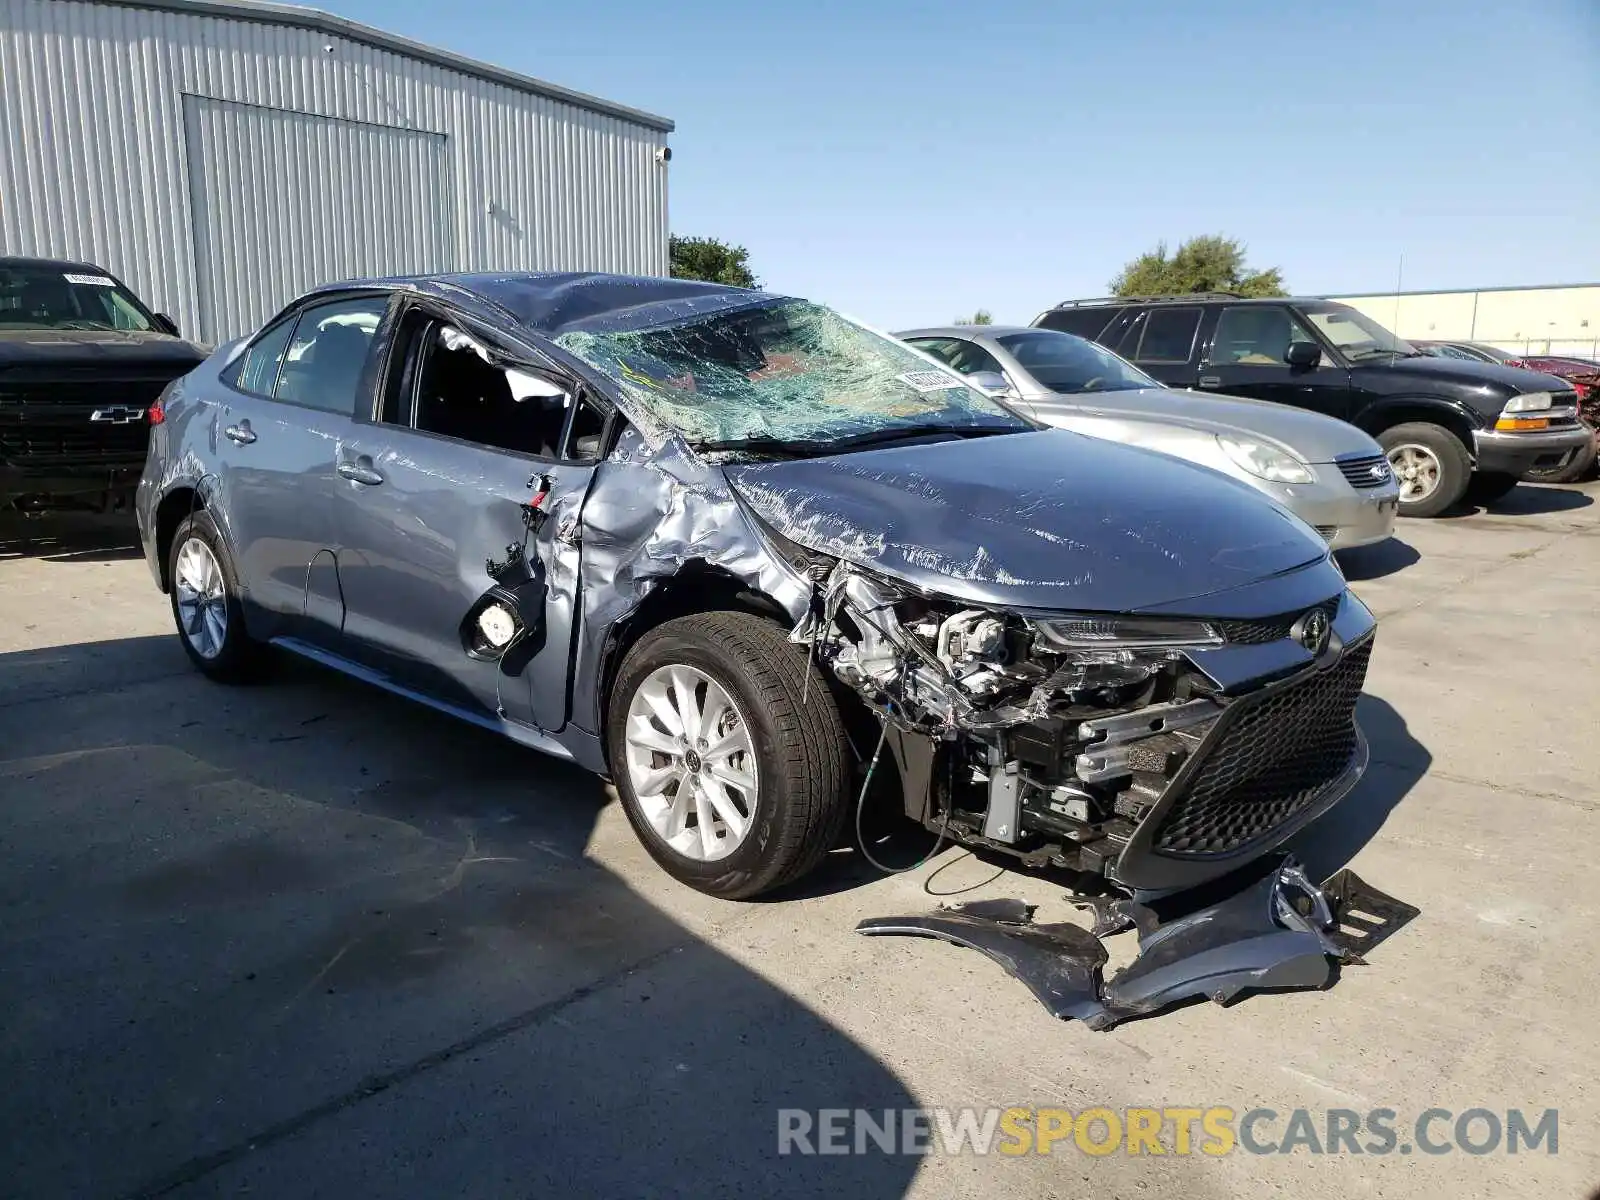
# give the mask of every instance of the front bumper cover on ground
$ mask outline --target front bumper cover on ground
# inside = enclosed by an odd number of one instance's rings
[[[1343,869],[1317,888],[1290,857],[1267,860],[1253,875],[1218,881],[1219,885],[1155,901],[1121,900],[1082,902],[1097,912],[1093,931],[1068,923],[1033,924],[1034,907],[1017,900],[978,901],[922,915],[866,919],[856,927],[862,934],[932,937],[981,951],[1026,985],[1054,1016],[1079,1020],[1098,1031],[1197,996],[1226,1005],[1246,990],[1317,989],[1331,982],[1334,963],[1361,963],[1371,949],[1418,915],[1420,911],[1371,888],[1352,872]],[[1101,979],[1108,954],[1100,938],[1128,928],[1138,930],[1140,957],[1109,981]]]

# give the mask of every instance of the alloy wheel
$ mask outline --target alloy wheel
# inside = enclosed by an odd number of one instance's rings
[[[657,836],[680,855],[700,862],[716,861],[734,852],[744,841],[753,825],[758,799],[759,776],[750,728],[731,695],[703,670],[676,663],[658,668],[643,680],[630,699],[625,736],[626,769],[638,806]]]
[[[1401,503],[1416,503],[1426,500],[1439,488],[1443,469],[1439,457],[1428,447],[1415,443],[1403,443],[1388,449],[1387,457],[1399,485]]]
[[[180,631],[194,651],[203,659],[213,660],[221,653],[226,639],[228,623],[226,582],[220,565],[210,546],[201,538],[191,537],[183,544],[176,559],[173,584],[175,591]]]

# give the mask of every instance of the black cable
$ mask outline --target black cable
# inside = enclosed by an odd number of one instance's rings
[[[879,871],[889,875],[905,873],[915,870],[927,864],[943,847],[948,831],[949,811],[947,807],[938,837],[929,852],[916,862],[904,867],[892,867],[878,861],[868,849],[862,826],[862,821],[865,803],[872,779],[886,741],[889,725],[886,718],[883,722],[879,740],[868,769],[858,800],[855,817],[855,831],[858,845],[867,861]],[[890,714],[894,713],[894,705],[891,701],[887,707]]]

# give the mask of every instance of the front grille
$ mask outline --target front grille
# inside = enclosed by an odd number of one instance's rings
[[[14,386],[0,388],[0,460],[28,468],[129,467],[143,465],[148,439],[148,424],[141,412],[157,399],[165,386],[165,379],[30,384],[25,391]],[[125,424],[91,420],[95,411],[116,408],[140,410],[141,415]]]
[[[1372,646],[1371,640],[1348,652],[1335,667],[1283,688],[1240,700],[1226,716],[1209,749],[1201,748],[1202,760],[1187,787],[1163,819],[1152,841],[1152,850],[1172,857],[1199,858],[1233,853],[1271,833],[1315,801],[1347,768],[1358,744],[1354,710],[1363,685]]]
[[[1379,455],[1339,459],[1336,464],[1347,481],[1355,488],[1370,488],[1382,486],[1392,480],[1392,471],[1386,457]]]
[[[1311,609],[1300,609],[1289,613],[1264,618],[1215,620],[1210,623],[1218,627],[1227,642],[1238,644],[1263,644],[1289,637],[1292,627]],[[1338,596],[1311,607],[1322,610],[1331,620],[1336,614],[1341,602]]]

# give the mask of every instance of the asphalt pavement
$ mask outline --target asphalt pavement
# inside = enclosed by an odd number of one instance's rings
[[[1015,875],[951,849],[916,871],[885,878],[842,850],[795,896],[750,905],[718,902],[673,884],[650,862],[600,780],[314,667],[286,661],[261,685],[222,688],[191,671],[127,525],[94,519],[0,526],[0,1080],[0,1194],[22,1197],[847,1196],[1587,1196],[1600,1180],[1600,956],[1592,937],[1600,891],[1590,859],[1600,846],[1599,483],[1578,488],[1519,488],[1492,511],[1400,526],[1399,540],[1343,558],[1353,584],[1381,620],[1362,716],[1375,761],[1359,791],[1300,840],[1318,877],[1347,864],[1423,914],[1327,990],[1254,996],[1226,1008],[1199,1002],[1101,1034],[1052,1019],[991,961],[943,943],[855,935],[859,918],[931,909],[933,892],[1029,898],[1044,918],[1083,920],[1049,881]],[[1273,1109],[1261,1138],[1281,1142],[1292,1111],[1394,1109],[1403,1135],[1426,1110],[1559,1111],[1559,1147],[1448,1153],[1087,1154],[1067,1138],[1048,1155],[778,1154],[779,1110],[1005,1107]]]

